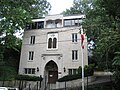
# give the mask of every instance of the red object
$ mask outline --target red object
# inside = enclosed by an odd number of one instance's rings
[[[82,49],[84,49],[84,45],[82,45]]]
[[[84,40],[84,34],[81,34],[81,44],[83,50],[84,48],[83,42]]]

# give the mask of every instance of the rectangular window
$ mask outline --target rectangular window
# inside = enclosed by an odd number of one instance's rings
[[[35,36],[31,36],[30,39],[30,44],[35,44]]]
[[[77,42],[77,33],[72,33],[72,42]]]
[[[73,75],[77,74],[77,69],[73,69]]]
[[[35,74],[35,69],[33,67],[32,72],[32,74]]]
[[[70,26],[78,26],[82,23],[82,19],[78,18],[73,18],[75,19],[65,19],[64,21],[64,25],[65,27]]]
[[[72,50],[72,60],[77,60],[78,58],[78,50]]]
[[[68,69],[68,74],[71,75],[72,75],[72,69]]]
[[[35,74],[35,68],[24,68],[24,73],[27,74]]]
[[[71,20],[65,20],[64,22],[64,26],[71,26]]]
[[[29,60],[33,60],[34,55],[34,51],[29,51]]]
[[[29,67],[28,72],[28,74],[31,74],[31,70],[32,71]]]
[[[68,73],[69,75],[73,75],[77,74],[77,69],[68,69]]]
[[[44,28],[44,22],[42,20],[41,22],[37,22],[37,29],[41,29]]]
[[[25,67],[24,72],[25,70],[25,74],[27,74],[27,69]]]
[[[37,29],[37,22],[33,22],[32,25],[32,29]]]

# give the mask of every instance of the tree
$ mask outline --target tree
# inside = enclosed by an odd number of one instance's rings
[[[14,30],[18,30],[19,28],[19,30],[25,26],[25,23],[29,22],[32,18],[38,18],[46,14],[47,14],[50,9],[51,8],[50,3],[45,0],[2,0],[0,3],[0,16],[1,20],[0,25],[0,30],[1,30],[0,32],[4,31],[5,33],[5,31],[8,32],[14,33]]]
[[[8,37],[12,36],[11,37],[11,39],[14,35],[14,34],[20,30],[25,28],[25,24],[28,22],[31,22],[31,19],[40,17],[46,14],[47,14],[51,7],[50,3],[45,0],[1,0],[0,3],[0,43],[2,46],[0,47],[3,51],[4,52],[6,47],[9,47],[6,45],[10,45],[7,43],[11,43],[10,39],[8,42],[7,36]]]
[[[18,65],[20,54],[21,40],[17,38],[16,37],[14,34],[22,29],[24,30],[25,26],[26,23],[31,22],[32,19],[35,18],[39,18],[44,15],[46,15],[51,8],[51,6],[49,2],[46,1],[48,0],[0,0],[0,65],[2,66],[6,65],[10,65],[15,66],[11,64],[14,62],[16,62],[16,65]],[[18,57],[15,57],[16,56]]]
[[[116,54],[116,52],[120,52],[120,47],[119,49],[120,43],[120,9],[120,0],[90,0],[92,1],[91,3],[86,5],[82,5],[82,6],[86,6],[83,11],[86,16],[83,23],[83,27],[86,31],[87,36],[91,39],[94,40],[97,47],[93,50],[93,57],[95,61],[96,61],[99,68],[101,68],[112,71],[116,72],[114,74],[114,75],[116,78],[116,85],[116,90],[119,90],[119,85],[120,75],[120,67],[119,69],[120,62],[120,58],[119,56],[120,54]],[[90,1],[88,0],[82,0],[82,2],[86,1]],[[79,3],[80,0],[75,0]],[[81,5],[78,6],[81,7]],[[77,7],[77,4],[76,5]]]
[[[71,9],[67,9],[64,11],[63,12],[64,15],[68,15],[79,14],[85,14],[85,11],[90,8],[91,8],[92,0],[74,0],[73,2],[73,6],[69,8]]]

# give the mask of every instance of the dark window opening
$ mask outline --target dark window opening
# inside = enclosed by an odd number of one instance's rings
[[[74,60],[74,51],[72,51],[72,60]]]
[[[57,43],[57,39],[55,37],[53,40],[53,48],[56,48]]]
[[[44,22],[38,22],[37,21],[38,25],[37,29],[41,29],[44,28]]]
[[[44,28],[44,21],[40,21],[42,22],[38,22],[28,23],[26,25],[26,30],[35,29],[40,29]]]
[[[30,40],[30,44],[35,44],[35,36],[31,36]]]
[[[77,60],[78,58],[78,51],[76,50],[72,50],[72,60]]]
[[[35,74],[35,68],[24,68],[24,73],[27,74]]]
[[[69,76],[70,75],[72,75],[72,69],[68,69]]]
[[[33,22],[32,25],[32,29],[37,29],[37,22]]]
[[[48,48],[52,48],[52,38],[49,38],[48,43]]]
[[[31,50],[29,53],[29,60],[33,60],[34,54],[33,50],[32,52]]]
[[[72,42],[77,42],[77,33],[73,33],[72,36]]]

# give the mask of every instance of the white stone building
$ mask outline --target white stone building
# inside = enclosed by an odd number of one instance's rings
[[[53,15],[49,16],[45,16],[45,17],[41,19],[37,19],[31,20],[34,22],[30,24],[27,24],[26,29],[24,33],[21,54],[19,69],[19,74],[27,75],[40,76],[40,75],[44,78],[45,78],[47,83],[56,83],[56,81],[57,79],[69,74],[73,74],[77,73],[77,70],[80,65],[81,67],[82,62],[81,45],[80,28],[82,20],[84,17],[84,15],[65,16],[61,15]],[[83,48],[84,56],[84,65],[87,65],[88,63],[87,42],[87,38],[85,35],[84,46],[84,50]]]

